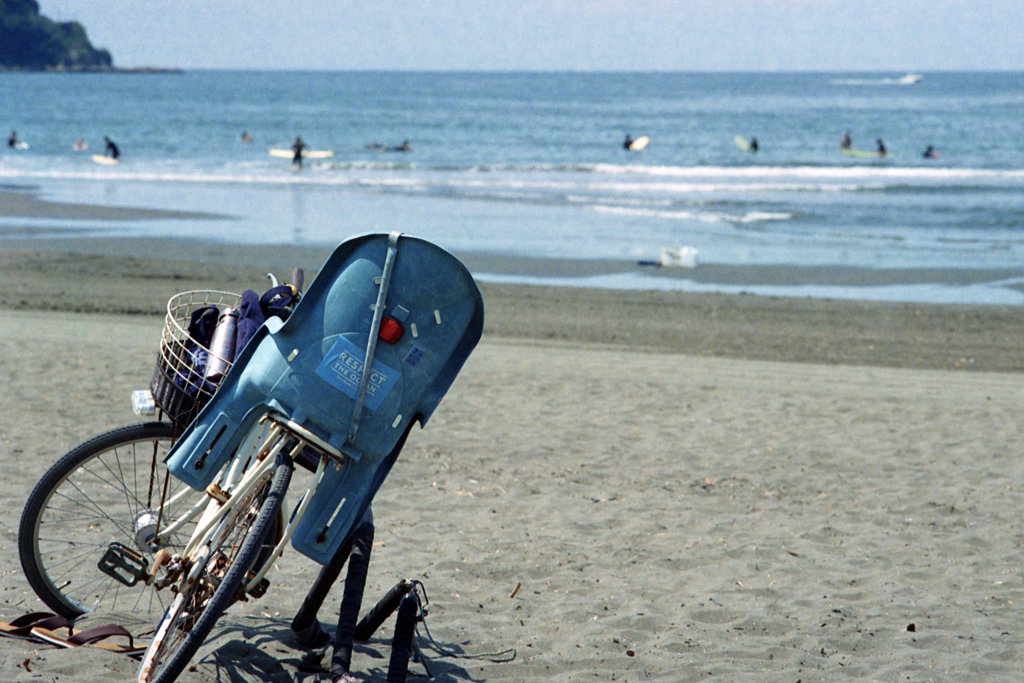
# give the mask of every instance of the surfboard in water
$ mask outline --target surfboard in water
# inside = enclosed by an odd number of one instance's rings
[[[649,137],[646,136],[642,136],[634,140],[633,140],[629,146],[629,150],[634,151],[639,151],[645,148],[650,142]]]
[[[855,150],[844,148],[840,150],[847,156],[862,158],[893,158],[893,155],[889,153],[884,154],[880,154],[877,152],[871,152]]]
[[[302,157],[308,159],[318,159],[333,157],[334,152],[329,150],[303,150]],[[269,154],[274,157],[292,159],[294,158],[294,151],[287,149],[270,149]]]
[[[750,151],[751,147],[750,143],[744,138],[740,136],[735,136],[733,140],[736,145],[740,150],[745,151]]]
[[[94,162],[99,164],[106,165],[116,165],[119,160],[103,155],[96,154],[91,157]]]

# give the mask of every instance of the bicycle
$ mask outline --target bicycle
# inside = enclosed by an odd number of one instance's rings
[[[162,483],[180,480],[201,495],[198,504],[186,491],[178,499],[162,493],[153,509],[156,519],[148,547],[153,553],[151,562],[126,544],[109,545],[103,557],[109,575],[125,588],[141,585],[172,595],[138,671],[140,683],[171,683],[185,668],[225,609],[235,601],[264,596],[268,588],[267,573],[289,543],[301,553],[324,565],[348,540],[398,456],[415,422],[424,426],[479,339],[483,322],[483,300],[469,272],[454,257],[427,241],[395,234],[358,237],[339,246],[286,321],[269,319],[243,349],[208,402],[172,446],[165,460],[170,475]],[[310,482],[295,511],[278,532],[273,532],[296,465],[311,472]],[[191,529],[187,543],[171,543]]]
[[[149,397],[154,409],[159,405],[159,419],[116,428],[86,441],[59,458],[44,474],[28,496],[19,525],[18,547],[22,568],[36,595],[54,612],[70,620],[91,612],[130,612],[144,619],[159,619],[170,602],[139,578],[139,566],[149,567],[161,550],[180,552],[195,528],[188,518],[192,507],[203,497],[167,473],[164,460],[177,437],[216,391],[216,384],[197,381],[190,369],[189,318],[194,311],[209,307],[238,306],[240,294],[203,290],[180,293],[169,300]],[[149,416],[145,406],[137,404],[142,392],[134,392],[133,406],[138,414]],[[293,281],[301,289],[301,271],[293,272]],[[177,520],[184,520],[177,528],[167,529]],[[156,534],[159,521],[163,533]]]

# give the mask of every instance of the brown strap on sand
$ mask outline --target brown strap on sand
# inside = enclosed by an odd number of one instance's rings
[[[134,644],[133,637],[129,631],[122,626],[115,624],[108,624],[89,629],[73,634],[67,641],[74,645],[88,645],[93,644],[114,636],[120,636],[128,638],[130,648],[134,648]]]

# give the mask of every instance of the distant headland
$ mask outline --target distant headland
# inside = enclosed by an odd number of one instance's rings
[[[88,39],[85,28],[79,22],[56,22],[40,14],[37,0],[0,0],[0,71],[41,71],[96,72],[131,71],[145,72],[174,70],[157,68],[123,69],[115,67],[110,53],[105,49],[95,48]]]

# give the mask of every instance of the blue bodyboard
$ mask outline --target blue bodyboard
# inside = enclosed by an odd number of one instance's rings
[[[347,240],[335,250],[285,323],[273,318],[260,328],[235,360],[216,394],[183,434],[167,457],[168,471],[197,490],[205,490],[236,451],[246,433],[264,414],[275,410],[341,450],[346,456],[342,468],[329,467],[291,541],[296,549],[320,563],[327,563],[358,523],[393,464],[413,422],[426,423],[478,341],[483,327],[483,299],[469,271],[452,255],[428,241],[403,235],[399,239],[383,313],[405,330],[394,344],[378,338],[355,443],[347,443],[388,246],[388,235],[368,235]]]

